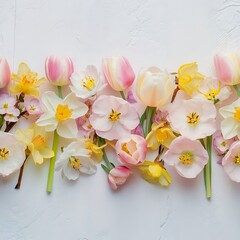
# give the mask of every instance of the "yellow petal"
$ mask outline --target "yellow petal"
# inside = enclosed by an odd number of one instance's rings
[[[19,129],[15,131],[14,135],[16,139],[20,142],[25,143],[23,144],[29,145],[31,143],[34,133],[35,132],[31,129],[27,129],[23,130]]]
[[[17,75],[20,77],[21,77],[28,74],[30,71],[31,73],[31,71],[27,64],[23,62],[21,62],[18,67],[18,71]]]
[[[35,150],[31,152],[34,162],[38,164],[42,164],[43,162],[43,157],[40,153],[40,152]]]
[[[168,186],[171,184],[171,177],[169,173],[168,173],[166,169],[163,168],[162,171],[162,173],[159,179],[159,183],[163,186],[167,187]]]
[[[54,155],[54,151],[47,146],[44,147],[40,149],[39,150],[40,155],[41,154],[44,159],[52,158]]]
[[[46,82],[46,79],[43,77],[41,78],[35,83],[35,87],[39,87]]]

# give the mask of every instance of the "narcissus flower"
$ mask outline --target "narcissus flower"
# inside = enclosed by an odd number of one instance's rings
[[[46,76],[49,82],[54,85],[57,86],[64,86],[70,84],[70,78],[74,70],[74,67],[71,58],[66,56],[50,56],[46,58],[45,65],[45,70]]]
[[[130,64],[126,58],[121,56],[119,57],[106,58],[102,60],[102,70],[105,78],[107,82],[114,90],[119,91],[123,91],[132,85],[133,81],[134,83],[135,76],[134,72]]]
[[[91,158],[96,158],[97,162],[101,162],[103,157],[103,151],[102,151],[107,144],[104,144],[100,146],[98,146],[92,142],[89,138],[85,138],[87,139],[84,139],[84,143],[85,143],[84,147],[90,151],[89,154],[89,155],[93,157]]]
[[[237,53],[231,52],[230,52],[226,54],[217,54],[214,59],[215,69],[217,77],[220,82],[225,85],[235,85],[239,83],[240,83],[240,57]]]
[[[75,93],[77,97],[84,99],[86,99],[93,96],[98,92],[102,90],[106,85],[102,80],[100,77],[100,75],[97,70],[96,67],[91,65],[92,66],[87,66],[86,70],[78,73],[74,72],[71,77],[71,81],[72,85],[70,87],[71,91]]]
[[[138,77],[136,87],[136,93],[138,97],[146,106],[155,107],[161,107],[166,104],[170,102],[175,88],[175,81],[173,76],[169,74],[166,70],[164,71],[156,67],[151,67],[141,71]]]
[[[207,152],[202,145],[198,140],[193,141],[185,137],[181,136],[173,140],[169,147],[169,150],[163,155],[163,159],[165,163],[171,166],[174,166],[176,170],[182,177],[189,178],[195,178],[202,170],[207,163],[208,161],[208,154]]]
[[[88,110],[88,108],[85,104],[81,102],[76,98],[75,94],[71,93],[63,99],[59,98],[54,92],[45,92],[42,96],[42,101],[45,107],[45,113],[41,115],[39,119],[36,121],[36,125],[44,127],[46,131],[50,132],[56,130],[59,135],[65,138],[73,138],[77,137],[78,130],[77,125],[75,119],[76,119],[86,114]]]
[[[195,99],[191,99],[183,100],[179,99],[166,107],[168,114],[167,118],[170,123],[171,128],[176,132],[181,134],[183,136],[193,140],[197,139],[204,138],[213,134],[216,130],[216,109],[213,103],[209,101],[205,100]]]
[[[148,135],[146,136],[147,146],[149,148],[153,150],[157,150],[158,149],[160,145],[162,145],[166,147],[169,147],[170,144],[176,136],[174,134],[171,128],[168,126],[162,123],[158,124],[157,123],[153,123],[152,125],[152,129]]]
[[[236,141],[238,142],[233,143],[230,148],[229,150],[222,160],[222,164],[225,172],[227,173],[231,180],[235,181],[236,182],[240,182],[240,141]]]
[[[96,131],[97,135],[101,137],[109,140],[118,139],[122,137],[130,134],[131,130],[135,129],[139,123],[139,118],[137,113],[133,106],[132,106],[126,101],[118,97],[102,95],[103,96],[98,97],[96,101],[92,104],[92,113],[90,117],[90,122],[93,127]]]
[[[90,155],[90,150],[86,149],[84,141],[80,140],[80,141],[71,143],[66,147],[64,149],[56,163],[56,170],[61,170],[64,177],[65,176],[67,179],[72,180],[77,180],[79,177],[81,172],[82,173],[89,175],[91,175],[96,173],[97,169],[95,162],[91,159]]]
[[[0,59],[0,74],[1,72],[0,77],[0,88],[5,88],[3,87],[7,86],[10,81],[10,70],[7,60],[5,58],[1,58],[3,59]]]
[[[139,168],[141,171],[143,178],[150,183],[158,183],[163,186],[169,186],[171,182],[171,176],[163,166],[162,162],[157,161],[153,162],[149,161],[146,160]]]
[[[146,142],[144,138],[138,135],[131,134],[131,135],[124,137],[120,138],[117,142],[115,146],[116,152],[118,156],[118,160],[123,164],[137,165],[141,165],[144,161],[146,157],[147,151],[147,146]]]
[[[26,148],[22,143],[18,142],[16,138],[11,134],[0,131],[0,139],[3,139],[0,143],[0,175],[4,177],[9,175],[17,170],[19,170],[23,163],[25,159],[25,148]]]
[[[37,88],[39,88],[44,82],[45,84],[45,78],[42,78],[38,79],[38,75],[36,72],[32,72],[28,66],[28,65],[24,63],[20,63],[19,65],[17,75],[16,73],[12,73],[11,78],[15,83],[11,84],[9,88],[10,93],[14,94],[18,94],[23,93],[23,94],[32,96],[37,97],[39,96],[39,92]]]
[[[48,133],[42,128],[35,126],[37,125],[33,125],[28,129],[17,129],[14,135],[16,139],[26,145],[32,157],[34,162],[38,164],[42,164],[44,160],[44,159],[48,159],[54,156],[54,151],[47,146],[48,137]]]
[[[239,99],[235,101],[229,105],[223,107],[219,109],[219,113],[223,116],[224,119],[221,123],[221,131],[225,139],[229,139],[236,136],[239,138],[240,138],[240,97]]]
[[[185,64],[181,66],[180,67],[178,70],[178,87],[186,93],[190,95],[195,91],[198,90],[199,85],[201,81],[205,78],[202,74],[198,72],[198,65],[196,62],[192,62],[194,63]]]
[[[124,184],[132,172],[130,169],[124,166],[119,166],[114,168],[109,172],[108,177],[108,182],[112,190],[117,190],[117,189],[119,186]]]

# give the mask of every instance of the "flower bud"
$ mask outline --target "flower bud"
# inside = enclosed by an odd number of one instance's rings
[[[5,58],[1,58],[3,59],[0,59],[0,88],[3,88],[8,85],[8,84],[10,80],[10,70],[7,60]]]

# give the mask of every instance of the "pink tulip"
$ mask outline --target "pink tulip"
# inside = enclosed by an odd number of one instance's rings
[[[0,59],[0,88],[3,88],[8,85],[8,84],[10,80],[10,70],[9,65],[6,59],[5,58],[1,58],[3,59]]]
[[[215,56],[214,61],[215,69],[217,77],[220,82],[225,85],[235,85],[239,83],[240,83],[240,60],[239,56],[235,53],[229,53],[224,55],[218,54]]]
[[[102,70],[105,78],[108,83],[114,90],[118,91],[122,91],[126,89],[131,86],[135,78],[135,75],[133,70],[130,64],[127,59],[121,56],[120,57],[106,58],[102,60]]]
[[[124,166],[120,166],[113,168],[109,173],[108,178],[108,182],[112,190],[117,190],[117,189],[119,185],[123,185],[126,181],[130,174],[132,173],[130,169]]]
[[[132,135],[119,139],[116,144],[115,147],[118,156],[118,160],[122,163],[124,164],[137,165],[141,165],[145,160],[147,152],[147,145],[146,140],[142,137],[141,136],[132,134]]]
[[[50,83],[57,86],[61,86],[68,85],[70,82],[70,78],[74,70],[73,64],[71,59],[68,57],[49,56],[49,57],[46,58],[45,65],[45,70],[46,76]]]

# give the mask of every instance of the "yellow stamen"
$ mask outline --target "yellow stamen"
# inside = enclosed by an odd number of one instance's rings
[[[187,122],[192,126],[196,125],[196,123],[197,125],[200,119],[199,115],[195,112],[190,113],[187,117],[186,115],[187,119]]]
[[[45,138],[41,135],[40,134],[38,135],[37,136],[33,138],[32,142],[34,146],[36,149],[40,147],[45,145],[46,143],[46,142]]]
[[[73,169],[78,170],[79,170],[80,166],[80,159],[75,158],[71,158],[70,161],[70,165]]]
[[[234,118],[239,121],[240,121],[240,107],[238,107],[234,109],[236,110],[234,114]]]
[[[224,140],[220,145],[224,147],[226,146],[226,142]]]
[[[132,156],[132,155],[129,150],[128,151],[127,145],[125,142],[122,146],[122,150],[128,154],[128,155]]]
[[[4,103],[3,107],[4,109],[8,109],[8,103]]]
[[[108,118],[109,120],[114,122],[120,119],[120,115],[122,114],[112,109],[111,113],[110,113]]]
[[[240,165],[240,153],[236,155],[234,159],[234,163]]]
[[[4,160],[8,158],[9,154],[9,151],[5,148],[0,148],[0,160]]]
[[[72,109],[69,108],[68,105],[63,105],[59,104],[57,107],[56,112],[56,118],[61,121],[67,120],[71,117],[72,113]]]
[[[183,153],[179,156],[179,160],[180,160],[182,164],[189,166],[192,165],[192,164],[194,160],[193,154],[189,152],[185,152]]]
[[[86,76],[86,77],[82,79],[83,87],[84,87],[89,91],[91,91],[95,86],[95,82],[94,78],[90,76]]]
[[[22,84],[26,86],[30,86],[34,85],[37,81],[37,78],[35,77],[30,74],[26,75],[24,75],[21,80]]]

